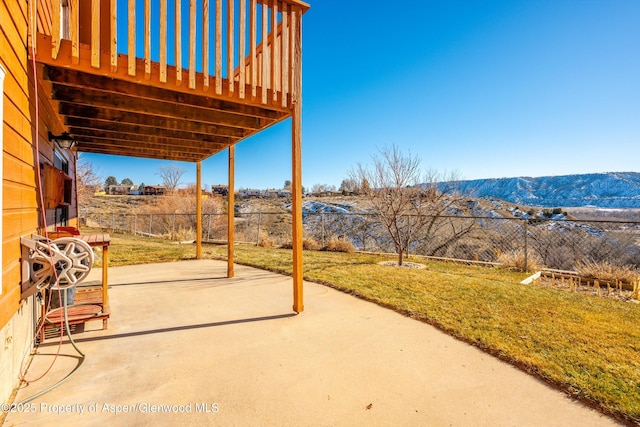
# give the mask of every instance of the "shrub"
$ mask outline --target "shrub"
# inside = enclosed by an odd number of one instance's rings
[[[337,237],[332,237],[325,246],[322,250],[326,251],[337,252],[351,253],[355,253],[355,248],[353,244],[349,241],[345,239],[335,238]]]
[[[176,241],[188,241],[196,239],[196,233],[193,229],[189,227],[190,228],[179,227],[177,231],[168,234],[168,239]]]
[[[319,250],[321,246],[315,239],[311,238],[303,238],[303,250]],[[288,241],[283,243],[280,247],[280,248],[285,249],[292,249],[292,241]]]
[[[275,244],[274,239],[273,239],[269,236],[265,234],[261,234],[261,236],[259,237],[257,246],[265,248],[273,248]]]
[[[618,265],[605,261],[580,261],[575,268],[578,274],[583,277],[613,282],[617,280],[624,282],[631,283],[637,279],[640,274],[640,272],[631,266],[627,265]]]
[[[498,260],[504,267],[518,271],[522,271],[525,272],[525,258],[523,250],[520,249],[502,253],[498,251],[496,255]],[[543,267],[541,260],[537,255],[529,252],[527,259],[527,267],[526,272],[531,272],[540,271]]]
[[[321,248],[321,244],[316,240],[312,238],[304,238],[303,241],[303,249],[306,250],[318,250]]]

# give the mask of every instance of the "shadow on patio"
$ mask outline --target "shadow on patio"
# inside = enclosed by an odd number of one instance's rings
[[[610,425],[615,422],[577,403],[518,370],[444,334],[430,326],[324,286],[305,282],[305,312],[295,316],[291,311],[291,278],[247,267],[236,266],[236,278],[225,280],[226,262],[205,260],[110,268],[111,317],[108,330],[101,330],[101,321],[88,323],[83,333],[74,334],[77,345],[87,356],[77,373],[59,387],[22,408],[32,410],[8,414],[5,425],[239,425]],[[60,355],[51,371],[41,380],[22,388],[15,399],[17,403],[58,381],[78,364],[77,355],[65,338]],[[34,378],[45,372],[58,348],[57,338],[50,338],[40,347],[26,377]],[[92,271],[88,281],[100,277],[100,270]]]

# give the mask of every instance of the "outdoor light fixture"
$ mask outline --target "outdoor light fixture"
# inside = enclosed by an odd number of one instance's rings
[[[60,135],[56,136],[49,132],[48,137],[49,135],[49,141],[55,141],[61,149],[71,149],[77,142],[73,138],[68,132],[64,132]]]

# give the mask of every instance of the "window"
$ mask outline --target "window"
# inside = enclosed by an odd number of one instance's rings
[[[68,160],[62,156],[62,155],[59,151],[55,150],[54,151],[54,167],[62,171],[66,174],[68,175]]]
[[[55,210],[55,221],[56,225],[61,225],[65,226],[68,225],[69,213],[69,206],[71,202],[72,194],[72,181],[68,176],[69,170],[68,161],[61,153],[54,149],[54,167],[63,173],[61,181],[58,181],[58,185],[62,184],[62,194],[57,196],[59,200]]]

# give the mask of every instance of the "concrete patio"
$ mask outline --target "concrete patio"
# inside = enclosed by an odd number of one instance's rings
[[[237,265],[235,279],[225,279],[226,263],[203,260],[161,264],[110,268],[111,317],[108,330],[101,330],[102,322],[87,323],[84,333],[73,334],[78,346],[86,355],[86,361],[70,379],[54,390],[7,416],[5,425],[69,426],[76,425],[279,425],[336,425],[525,426],[616,425],[615,421],[572,400],[522,372],[423,323],[321,285],[305,282],[305,311],[299,315],[292,314],[292,278]],[[64,377],[78,362],[77,354],[65,338],[58,361],[44,378],[20,390],[15,401],[20,402]],[[56,337],[41,345],[27,376],[33,378],[45,372],[58,348]],[[101,270],[93,270],[89,280],[99,279]]]

